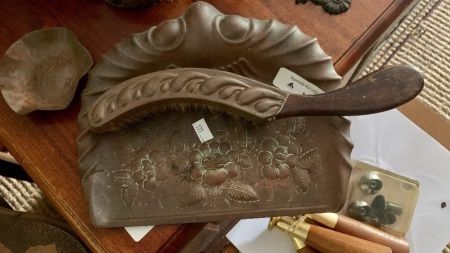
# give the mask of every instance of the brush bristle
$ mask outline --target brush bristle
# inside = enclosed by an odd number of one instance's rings
[[[234,114],[231,114],[217,107],[211,106],[209,105],[197,104],[181,103],[175,104],[169,104],[157,107],[153,107],[149,109],[135,113],[134,115],[126,117],[125,119],[113,119],[108,130],[109,131],[117,131],[124,128],[128,127],[133,124],[144,120],[150,118],[162,116],[166,113],[171,112],[189,112],[202,111],[209,114],[226,114],[232,116],[236,118],[246,119]]]

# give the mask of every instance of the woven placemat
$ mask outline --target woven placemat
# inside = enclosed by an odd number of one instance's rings
[[[18,180],[11,178],[0,176],[0,195],[14,210],[18,211],[34,213],[43,215],[52,218],[58,219],[62,219],[58,212],[56,212],[49,202],[44,196],[42,192],[36,184],[25,181]]]
[[[446,120],[450,122],[450,0],[422,0],[417,4],[402,22],[387,39],[381,45],[378,49],[368,65],[362,73],[361,76],[374,71],[382,67],[397,64],[406,64],[415,66],[421,70],[425,79],[425,85],[424,89],[419,96],[420,101],[435,111]]]

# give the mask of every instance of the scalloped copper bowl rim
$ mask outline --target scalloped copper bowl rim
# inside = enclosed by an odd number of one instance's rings
[[[35,31],[27,34],[10,46],[3,57],[0,65],[0,76],[5,79],[9,79],[8,83],[5,81],[0,87],[7,103],[17,114],[25,114],[35,110],[57,110],[66,108],[73,99],[79,79],[86,74],[93,63],[93,61],[89,53],[70,30],[60,27],[54,27]]]

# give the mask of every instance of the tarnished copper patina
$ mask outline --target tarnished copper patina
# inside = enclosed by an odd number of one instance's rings
[[[350,123],[344,117],[324,116],[293,117],[260,124],[216,109],[210,110],[196,110],[195,106],[185,106],[183,111],[169,110],[152,112],[152,117],[140,114],[129,124],[119,125],[105,131],[95,131],[89,124],[89,113],[102,94],[131,78],[171,68],[205,68],[223,70],[254,79],[269,86],[280,68],[285,67],[314,83],[324,91],[330,91],[341,87],[341,79],[334,71],[330,57],[323,52],[316,39],[305,35],[295,26],[283,24],[275,20],[259,20],[221,13],[209,4],[197,1],[179,19],[169,20],[142,33],[135,34],[124,40],[104,55],[90,72],[87,86],[82,95],[82,106],[79,118],[80,133],[78,139],[79,163],[83,177],[82,183],[94,225],[105,227],[212,221],[231,219],[336,211],[343,205],[351,169],[350,154],[352,146],[348,135]],[[215,138],[202,143],[191,125],[203,117]],[[100,111],[113,113],[131,100],[117,100]],[[124,89],[133,96],[141,97],[140,91]]]

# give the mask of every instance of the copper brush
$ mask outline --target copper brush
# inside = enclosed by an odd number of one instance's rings
[[[372,114],[395,108],[411,100],[419,94],[423,87],[424,81],[422,75],[413,66],[399,65],[385,68],[370,74],[342,88],[318,95],[305,95],[293,94],[270,85],[232,73],[209,69],[185,68],[164,70],[136,77],[121,83],[100,95],[88,112],[88,122],[92,131],[99,132],[117,130],[128,123],[132,123],[155,113],[171,109],[177,110],[192,106],[217,108],[231,114],[240,116],[256,122],[263,123],[288,117],[307,116],[335,116]]]

